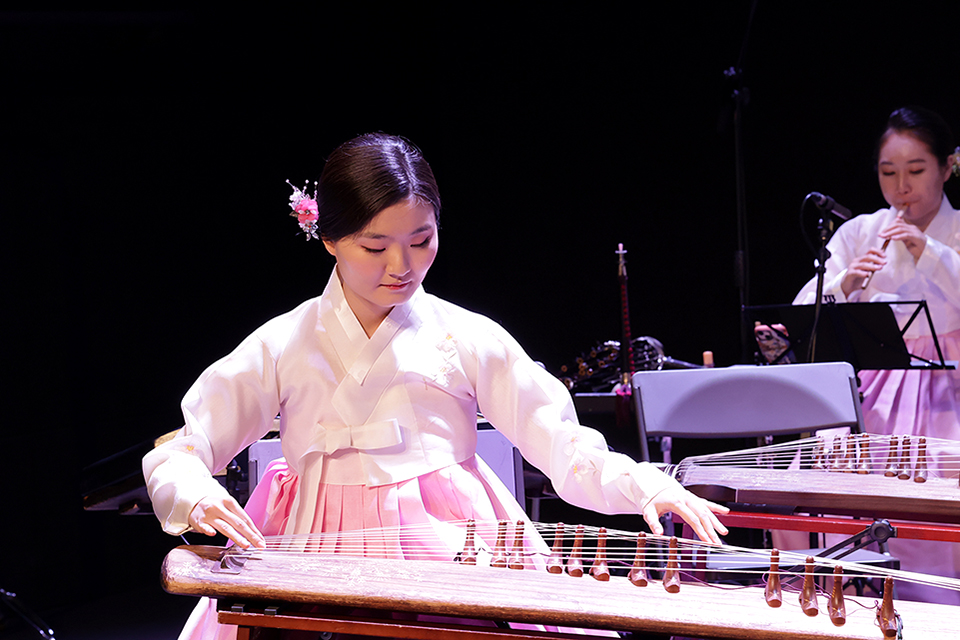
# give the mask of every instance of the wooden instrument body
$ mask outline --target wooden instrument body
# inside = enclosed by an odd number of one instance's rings
[[[846,638],[876,640],[882,638],[874,610],[848,604],[846,625],[835,628],[827,614],[825,597],[821,614],[811,618],[802,613],[795,595],[785,593],[784,606],[775,609],[766,605],[763,587],[728,589],[685,582],[678,594],[669,594],[656,580],[645,587],[636,587],[625,578],[616,576],[603,583],[586,576],[578,578],[541,571],[499,569],[442,562],[388,560],[337,555],[264,553],[247,560],[239,574],[214,573],[223,548],[203,546],[182,546],[170,551],[163,565],[162,582],[168,593],[242,600],[355,607],[366,609],[629,631],[726,638],[814,640],[824,638]],[[912,638],[952,638],[960,626],[960,607],[899,601],[895,604]],[[864,605],[874,605],[873,599],[859,598]]]

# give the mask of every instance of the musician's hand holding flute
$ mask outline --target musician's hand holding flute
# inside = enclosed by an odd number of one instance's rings
[[[922,254],[926,246],[927,240],[927,235],[914,224],[905,220],[909,211],[909,205],[903,205],[893,223],[878,234],[887,241],[902,241],[916,263]]]
[[[901,205],[894,222],[880,232],[878,236],[884,240],[881,248],[869,248],[867,253],[854,259],[847,268],[846,274],[841,283],[841,288],[848,297],[857,290],[866,289],[870,282],[874,273],[882,269],[888,262],[886,253],[891,241],[902,241],[916,262],[922,254],[926,244],[926,234],[915,225],[903,219],[909,210],[909,205]]]

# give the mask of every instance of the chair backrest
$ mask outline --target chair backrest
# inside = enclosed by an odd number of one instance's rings
[[[852,366],[845,362],[766,366],[742,366],[685,370],[645,371],[634,374],[632,381],[643,457],[648,459],[646,436],[668,435],[692,438],[754,436],[793,434],[834,427],[850,426],[855,432],[862,432],[863,422],[856,379]]]

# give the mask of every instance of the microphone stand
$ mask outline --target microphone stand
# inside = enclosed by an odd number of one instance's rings
[[[620,286],[621,320],[621,333],[620,356],[621,365],[620,388],[616,396],[615,409],[616,426],[622,430],[631,429],[636,424],[631,415],[632,403],[631,399],[632,391],[632,378],[635,371],[634,356],[630,323],[630,314],[627,289],[628,281],[625,257],[627,253],[621,242],[616,253],[618,257],[618,278]]]
[[[814,317],[811,330],[806,361],[810,363],[814,362],[816,347],[817,332],[823,300],[823,292],[827,261],[831,255],[826,246],[834,231],[834,220],[829,214],[820,209],[820,214],[817,225],[819,241],[816,270],[817,278],[816,296],[814,305]],[[811,197],[809,194],[805,199],[801,209],[805,208]]]

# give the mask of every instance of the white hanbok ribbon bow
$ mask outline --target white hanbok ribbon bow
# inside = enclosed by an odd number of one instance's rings
[[[393,446],[402,443],[401,432],[398,421],[393,419],[359,425],[330,429],[318,424],[314,441],[305,453],[316,452],[330,455],[339,450],[351,448],[362,450],[368,450],[379,449]]]

